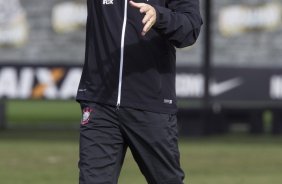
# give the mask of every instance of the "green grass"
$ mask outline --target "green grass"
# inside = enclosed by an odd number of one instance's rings
[[[271,183],[276,184],[281,183],[282,177],[281,173],[282,167],[282,161],[281,157],[282,153],[282,137],[277,137],[225,136],[223,137],[214,137],[181,139],[180,145],[182,166],[186,173],[185,184],[267,184]],[[0,172],[1,184],[76,184],[78,179],[78,171],[77,167],[78,153],[78,132],[74,131],[35,131],[9,130],[0,132]],[[120,184],[145,184],[146,182],[137,167],[130,153],[128,151],[120,179]]]
[[[78,103],[74,101],[51,101],[33,100],[27,101],[11,100],[6,102],[7,107],[6,112],[6,116],[7,122],[9,122],[8,126],[15,128],[20,127],[30,127],[41,128],[51,127],[59,128],[57,127],[70,128],[76,126],[80,121],[81,114],[80,111],[80,107]]]

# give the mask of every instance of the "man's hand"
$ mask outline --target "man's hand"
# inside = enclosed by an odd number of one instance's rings
[[[142,21],[142,22],[144,25],[142,32],[142,36],[146,36],[145,35],[151,28],[156,22],[156,12],[155,8],[148,4],[144,3],[138,3],[131,1],[130,0],[130,5],[134,7],[139,9],[140,13],[146,14],[145,15]]]

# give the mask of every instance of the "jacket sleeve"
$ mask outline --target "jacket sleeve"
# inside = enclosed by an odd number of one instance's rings
[[[158,5],[152,5],[156,10],[157,15],[157,19],[153,29],[157,30],[161,34],[165,36],[175,47],[181,48],[189,46],[195,43],[198,37],[202,23],[202,20],[199,9],[199,0],[167,0],[167,6],[163,7]]]

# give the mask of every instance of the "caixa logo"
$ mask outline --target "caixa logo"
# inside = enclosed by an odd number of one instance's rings
[[[78,67],[71,68],[59,67],[10,67],[0,67],[0,98],[17,99],[67,99],[74,98],[76,95],[77,89],[81,75],[82,69]]]

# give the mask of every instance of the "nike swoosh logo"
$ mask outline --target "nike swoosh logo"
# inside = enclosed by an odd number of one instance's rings
[[[234,79],[230,79],[226,81],[218,83],[215,82],[211,83],[210,88],[210,92],[211,96],[218,96],[231,90],[239,86],[243,83],[243,80],[240,78],[232,78]]]

